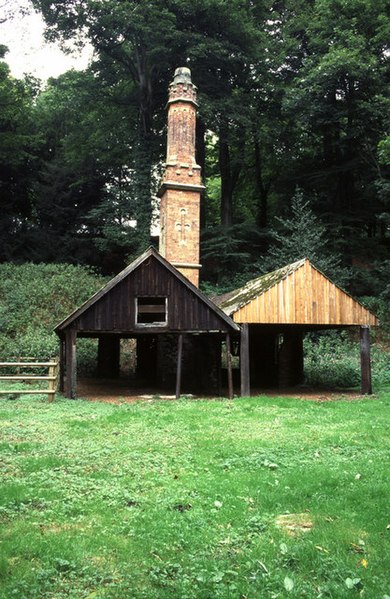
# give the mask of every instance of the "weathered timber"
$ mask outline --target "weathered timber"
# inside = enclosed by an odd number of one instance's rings
[[[210,345],[210,353],[214,352],[222,334],[239,331],[240,327],[233,321],[175,268],[151,247],[54,329],[61,339],[65,338],[66,349],[64,361],[66,365],[66,378],[65,393],[67,397],[74,397],[76,392],[76,337],[94,337],[99,339],[99,372],[105,376],[112,376],[117,373],[119,362],[119,338],[135,338],[137,342],[137,379],[143,379],[148,386],[156,381],[158,368],[157,357],[157,340],[162,341],[169,336],[174,336],[174,348],[179,335],[186,334],[196,336],[214,337],[215,342]],[[199,369],[202,379],[205,378],[205,369]],[[175,385],[173,373],[172,387]],[[183,363],[189,362],[183,358]],[[185,382],[187,386],[187,372]]]
[[[264,324],[316,325],[339,326],[366,325],[375,326],[379,324],[377,318],[362,305],[330,280],[306,259],[304,259],[250,281],[244,286],[213,300],[237,323]]]
[[[179,399],[180,395],[181,387],[182,367],[183,345],[183,334],[180,334],[178,337],[177,361],[176,386],[175,393],[176,399]]]
[[[59,390],[62,394],[63,393],[65,388],[65,373],[66,351],[66,345],[65,340],[62,335],[60,338],[60,349],[59,372]]]
[[[70,328],[66,330],[66,375],[65,394],[67,398],[74,399],[76,396],[77,371],[76,352],[76,345],[77,333],[74,328]]]
[[[249,345],[249,327],[247,323],[243,324],[241,329],[240,346],[240,369],[241,391],[241,396],[250,396],[250,368]]]
[[[152,248],[151,248],[115,277],[101,290],[93,296],[82,306],[58,325],[55,330],[59,334],[70,326],[74,327],[80,335],[87,333],[119,333],[145,334],[167,332],[188,332],[213,331],[218,332],[239,331],[239,327],[233,323],[231,319],[179,272]],[[163,326],[137,324],[136,311],[136,301],[138,297],[167,298],[167,323]]]
[[[372,392],[371,367],[370,346],[370,330],[369,326],[360,326],[360,347],[361,369],[361,393],[370,395]]]
[[[11,367],[17,369],[18,374],[14,375],[0,375],[0,380],[17,382],[15,381],[27,381],[31,382],[38,381],[48,381],[48,389],[20,389],[0,390],[0,395],[4,395],[47,394],[49,402],[53,401],[55,396],[58,378],[58,359],[54,358],[49,362],[40,362],[34,361],[24,362],[20,361],[16,362],[0,362],[0,367]],[[37,375],[22,373],[20,373],[20,368],[37,368],[41,368],[45,367],[48,368],[48,375]]]
[[[0,362],[0,366],[3,367],[48,367],[53,365],[53,361],[31,362],[23,362],[19,361],[21,362]]]
[[[31,375],[19,374],[17,375],[8,375],[0,376],[0,380],[4,380],[23,381],[27,380],[31,381],[36,380],[44,380],[51,381],[56,380],[57,377],[54,375],[45,376],[35,375]],[[55,367],[54,366],[54,365],[50,367],[51,368]]]
[[[230,335],[228,332],[226,335],[226,345],[227,367],[228,390],[228,397],[229,399],[233,399],[234,394],[233,387],[232,364],[231,355],[231,340]]]

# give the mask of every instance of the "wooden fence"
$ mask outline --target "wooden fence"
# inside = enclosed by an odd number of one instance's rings
[[[9,375],[0,375],[0,381],[26,381],[30,382],[41,381],[48,381],[48,389],[17,389],[13,388],[8,390],[0,390],[0,395],[6,395],[15,394],[19,395],[30,394],[47,394],[50,403],[54,400],[57,387],[59,370],[59,362],[58,358],[54,358],[47,362],[27,361],[5,362],[0,362],[0,368],[16,369],[17,374]],[[47,375],[26,373],[21,371],[27,369],[31,372],[34,368],[47,369]]]

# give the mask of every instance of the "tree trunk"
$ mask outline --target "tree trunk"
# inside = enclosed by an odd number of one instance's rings
[[[232,215],[233,191],[230,158],[230,151],[228,142],[227,123],[221,123],[219,135],[219,166],[221,178],[221,206],[220,210],[221,218],[221,224],[228,229],[232,224]]]
[[[196,159],[197,163],[201,168],[201,172],[203,180],[204,180],[206,176],[205,167],[206,149],[205,144],[205,133],[206,133],[204,121],[198,116],[196,123]],[[201,194],[200,205],[200,228],[204,229],[206,222],[205,199],[204,190]]]
[[[255,136],[254,140],[255,162],[255,181],[256,193],[258,202],[257,203],[258,206],[256,224],[261,228],[266,228],[268,220],[268,199],[269,185],[265,186],[263,181],[262,172],[262,159],[259,141]]]
[[[146,50],[142,44],[138,44],[135,48],[135,66],[139,87],[139,119],[138,146],[135,155],[135,171],[137,202],[138,207],[136,216],[137,222],[138,244],[138,251],[142,251],[150,245],[150,231],[152,215],[152,206],[151,202],[152,186],[152,141],[151,126],[153,113],[152,106],[152,83],[150,74],[147,63],[147,57]]]

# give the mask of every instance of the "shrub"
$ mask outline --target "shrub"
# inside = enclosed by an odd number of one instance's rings
[[[360,386],[361,375],[360,370],[360,345],[357,339],[347,331],[328,331],[321,333],[312,333],[306,336],[304,343],[305,359],[305,374],[307,383],[314,386],[337,387],[344,388]],[[390,354],[382,349],[378,344],[373,344],[371,349],[372,379],[374,388],[379,388],[390,384]]]
[[[44,359],[57,355],[59,350],[57,337],[53,330],[58,323],[85,301],[105,283],[91,268],[62,264],[29,264],[17,265],[8,263],[0,265],[0,354],[3,359],[10,359],[17,356],[26,356]],[[80,371],[91,362],[91,352],[83,347],[79,355]]]

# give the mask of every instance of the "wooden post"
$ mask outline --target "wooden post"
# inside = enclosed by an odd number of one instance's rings
[[[368,325],[364,325],[360,327],[360,346],[361,368],[361,394],[372,394],[371,366],[370,349],[370,329]]]
[[[232,371],[231,350],[231,346],[230,333],[226,333],[226,345],[227,363],[227,367],[228,389],[228,397],[229,399],[233,399],[233,382]]]
[[[249,327],[247,323],[241,325],[240,352],[240,369],[241,391],[241,396],[250,396],[250,378],[249,345]]]
[[[182,364],[183,342],[183,334],[179,334],[178,343],[177,356],[177,360],[176,383],[176,392],[175,390],[176,399],[179,399],[180,395],[181,386]]]
[[[55,392],[57,384],[58,368],[58,359],[56,358],[51,358],[50,360],[52,364],[49,366],[48,373],[49,378],[48,383],[48,387],[49,391],[53,391],[54,392],[48,394],[48,400],[49,402],[53,402],[55,397]]]
[[[76,341],[77,335],[76,330],[72,329],[66,330],[66,379],[65,394],[67,398],[74,399],[76,396],[77,365],[76,348]]]
[[[60,341],[60,351],[59,374],[59,390],[62,394],[64,392],[65,384],[65,369],[66,353],[66,349],[65,351],[66,346],[65,339],[61,338]]]

